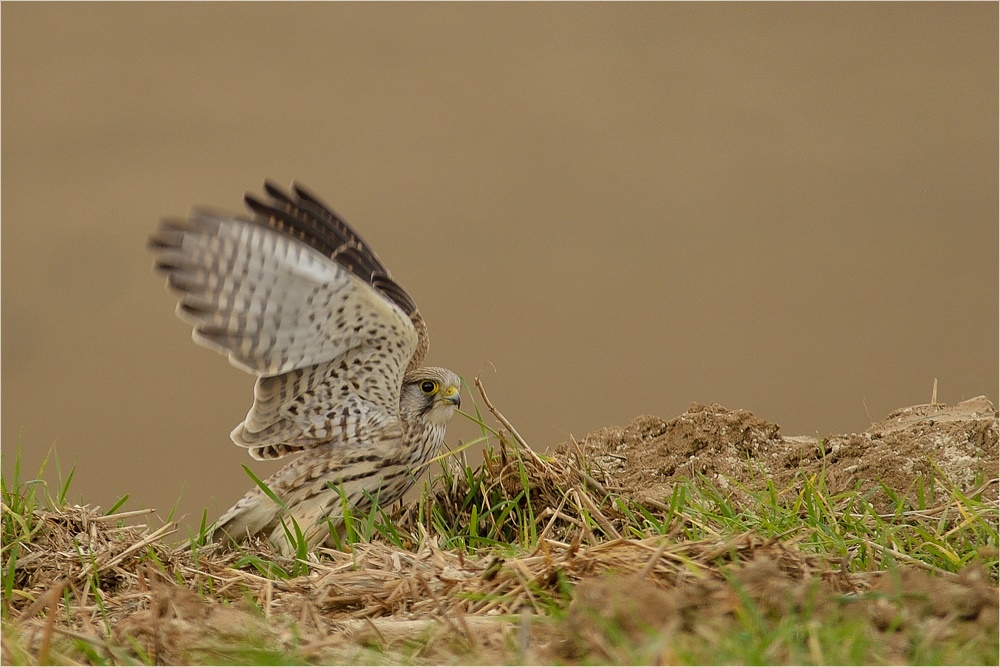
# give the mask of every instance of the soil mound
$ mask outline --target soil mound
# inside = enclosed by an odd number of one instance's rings
[[[739,498],[741,489],[759,490],[771,482],[779,490],[796,486],[796,482],[823,474],[828,488],[833,494],[849,490],[872,491],[870,501],[880,511],[887,511],[892,501],[885,488],[905,495],[915,506],[922,501],[926,507],[942,501],[952,487],[969,496],[981,490],[985,499],[997,499],[997,485],[987,483],[998,476],[998,412],[986,397],[978,397],[953,405],[921,405],[897,410],[862,434],[832,435],[824,438],[781,435],[779,426],[743,410],[730,410],[718,404],[695,404],[686,412],[670,420],[652,416],[639,416],[626,426],[602,428],[578,442],[563,443],[556,450],[556,458],[579,457],[591,463],[591,474],[608,489],[639,501],[668,498],[676,481],[704,475]]]

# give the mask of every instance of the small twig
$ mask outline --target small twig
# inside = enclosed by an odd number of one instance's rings
[[[515,578],[505,578],[501,580],[494,578],[490,580],[493,586],[492,589],[484,591],[485,594],[482,600],[475,602],[470,610],[472,614],[482,615],[508,601],[513,594],[513,590],[505,591],[503,589],[513,589]]]
[[[576,473],[585,484],[589,485],[606,497],[610,496],[609,491],[592,477],[582,470],[582,469],[577,468]]]
[[[886,553],[890,554],[894,557],[937,574],[944,577],[952,579],[957,579],[958,575],[947,571],[915,558],[890,547],[884,547],[872,541],[862,538],[861,541],[882,553]]]
[[[527,444],[503,414],[496,409],[488,397],[480,377],[476,376],[474,380],[476,386],[487,408],[493,415],[511,434],[522,449],[526,450],[532,459],[541,466],[545,464],[540,458]]]
[[[945,503],[929,508],[921,510],[910,510],[899,513],[893,513],[875,514],[878,518],[885,519],[891,519],[898,516],[909,517],[916,517],[930,519],[937,518],[937,515],[953,506],[957,506],[959,503],[958,499],[952,498]],[[986,490],[989,486],[1000,482],[1000,478],[994,478],[985,482],[975,489],[965,495],[971,497],[981,493]],[[866,513],[852,513],[845,514],[852,518],[864,518],[870,514]]]
[[[135,516],[146,515],[156,513],[155,509],[149,508],[151,509],[142,509],[123,512],[109,515],[93,517],[89,517],[89,522],[110,522]]]
[[[642,500],[642,504],[647,505],[655,509],[662,511],[670,511],[671,507],[668,505],[652,498],[645,498]]]
[[[574,448],[577,460],[577,466],[575,471],[580,478],[585,484],[589,484],[606,497],[610,495],[607,489],[584,470],[586,460],[581,447],[578,442],[572,434],[570,434],[570,440]]]
[[[535,612],[539,614],[538,604],[530,589],[529,581],[526,577],[527,574],[534,578],[534,574],[529,571],[525,572],[520,571],[523,569],[527,569],[521,560],[516,560],[511,562],[511,570],[521,585],[523,593],[527,596]],[[514,611],[517,607],[510,607],[508,611]]]
[[[645,578],[654,570],[670,543],[669,539],[663,539],[653,556],[639,573],[639,578]]]
[[[546,538],[545,541],[549,548],[556,547],[567,550],[571,548],[572,544],[549,538]]]
[[[103,572],[117,565],[134,552],[146,546],[155,542],[161,538],[173,533],[177,530],[175,523],[168,523],[142,540],[121,552],[120,554],[100,567],[98,572]]]
[[[574,490],[577,500],[584,504],[591,513],[594,518],[604,531],[615,539],[621,539],[620,533],[618,532],[585,490],[584,489]]]
[[[538,537],[538,545],[532,553],[531,555],[535,555],[556,521],[562,513],[562,510],[569,496],[570,490],[567,490],[563,495],[558,507],[553,511],[549,510],[552,516]]]
[[[580,519],[577,525],[581,527],[581,531],[585,533],[591,544],[596,544],[600,542],[593,533],[585,520]],[[577,488],[572,488],[570,490],[575,500],[578,510],[584,504],[581,499]]]
[[[967,495],[974,496],[985,491],[986,488],[993,484],[1000,482],[1000,478],[994,478],[985,482]]]

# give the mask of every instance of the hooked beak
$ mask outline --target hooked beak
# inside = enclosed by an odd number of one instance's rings
[[[442,402],[451,403],[456,408],[460,408],[461,404],[460,390],[456,387],[448,387],[441,395],[440,399]]]

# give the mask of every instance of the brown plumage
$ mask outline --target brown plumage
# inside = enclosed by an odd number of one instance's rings
[[[193,340],[227,355],[234,365],[257,376],[253,404],[245,420],[230,435],[256,459],[270,459],[303,453],[265,481],[283,503],[277,504],[256,487],[216,522],[213,533],[238,540],[250,535],[265,535],[286,553],[293,549],[286,536],[293,517],[312,547],[326,539],[341,520],[342,495],[357,509],[367,509],[369,493],[385,505],[401,497],[414,481],[414,472],[436,453],[444,439],[445,425],[459,403],[460,378],[446,369],[419,366],[428,350],[427,328],[412,298],[394,280],[363,237],[314,196],[294,184],[291,195],[266,182],[267,200],[247,195],[246,201],[254,216],[248,220],[194,210],[185,221],[165,220],[149,242],[170,289],[181,294],[177,314],[194,327]]]

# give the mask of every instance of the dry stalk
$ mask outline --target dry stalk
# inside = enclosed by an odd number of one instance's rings
[[[545,511],[551,514],[551,518],[546,525],[538,537],[538,545],[532,555],[544,544],[549,532],[554,525],[556,520],[561,516],[565,517],[562,511],[569,496],[570,491],[568,490],[563,494],[559,504],[554,511],[547,507]],[[545,516],[541,513],[539,517],[539,521]]]
[[[100,523],[107,522],[115,522],[136,516],[140,516],[154,514],[157,510],[150,508],[123,512],[110,515],[97,516],[89,519],[92,522],[96,522]]]
[[[638,572],[640,578],[646,578],[656,567],[670,543],[667,539],[664,539],[653,556],[639,573]]]
[[[177,531],[176,523],[172,522],[162,526],[162,527],[135,544],[134,544],[123,551],[99,568],[99,572],[103,572],[117,565],[130,555],[148,545],[156,542],[162,538]]]
[[[614,539],[621,539],[620,533],[616,530],[611,522],[603,513],[594,501],[590,497],[588,493],[583,489],[574,489],[574,494],[579,502],[580,500],[584,505],[604,531]]]
[[[942,577],[953,580],[957,580],[959,578],[957,574],[952,573],[910,556],[891,547],[884,547],[868,539],[860,538],[866,545],[882,553],[887,553],[900,560],[934,573]]]
[[[584,456],[581,447],[575,438],[571,433],[570,439],[575,451],[577,461],[577,465],[575,471],[578,476],[583,482],[592,486],[606,498],[610,495],[609,491],[600,483],[591,476],[585,470],[585,465],[586,457]]]
[[[526,451],[535,463],[542,466],[545,465],[541,458],[531,449],[505,416],[497,410],[489,399],[482,382],[480,376],[476,375],[474,382],[487,408],[494,416],[511,434],[522,450]]]

